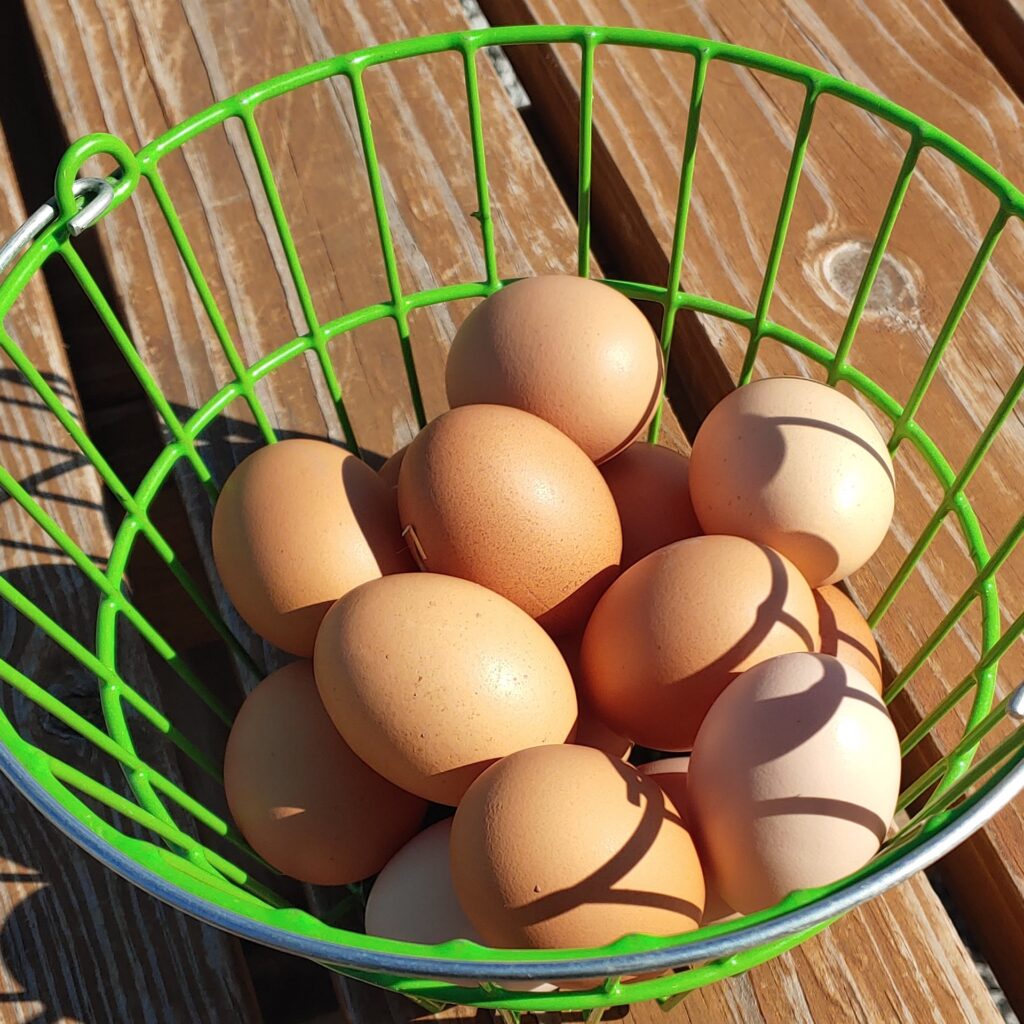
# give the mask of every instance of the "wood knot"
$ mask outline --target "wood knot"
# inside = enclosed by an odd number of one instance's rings
[[[882,318],[893,326],[908,329],[919,326],[918,276],[908,264],[887,252],[883,257],[864,309],[864,316]],[[847,240],[827,248],[816,262],[819,277],[828,285],[823,296],[830,306],[838,312],[847,313],[857,293],[870,253],[872,243],[860,240]]]

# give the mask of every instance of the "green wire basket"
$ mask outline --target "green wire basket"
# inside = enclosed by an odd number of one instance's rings
[[[126,487],[44,375],[35,368],[6,329],[0,332],[2,350],[94,468],[124,513],[104,569],[65,532],[9,470],[0,466],[0,484],[96,588],[95,644],[86,647],[7,579],[0,576],[0,596],[95,678],[103,715],[101,728],[13,663],[0,661],[2,682],[122,766],[127,786],[120,792],[25,739],[7,714],[0,713],[0,770],[59,828],[114,871],[188,914],[246,938],[310,958],[348,975],[406,994],[431,1009],[452,1002],[497,1008],[506,1013],[593,1009],[654,998],[666,1003],[690,990],[748,969],[796,945],[850,909],[925,868],[968,836],[1024,789],[1024,731],[1015,727],[983,757],[974,758],[980,742],[1007,720],[1024,718],[1024,688],[994,704],[998,660],[1024,631],[1024,615],[1002,628],[996,577],[1024,532],[1024,516],[990,553],[965,490],[1024,389],[1024,369],[1017,375],[958,473],[914,418],[1004,227],[1024,214],[1024,195],[995,170],[951,137],[898,106],[826,73],[742,47],[674,34],[622,28],[528,26],[451,33],[376,46],[293,71],[213,105],[134,153],[112,135],[90,135],[71,146],[57,167],[55,196],[0,251],[0,319],[50,259],[62,260],[84,291],[171,437],[135,492]],[[421,427],[426,419],[410,342],[409,314],[419,308],[490,295],[504,285],[495,249],[476,60],[483,47],[571,43],[581,51],[578,187],[578,268],[589,273],[590,200],[595,53],[604,44],[618,44],[689,54],[694,66],[668,281],[663,286],[627,281],[608,282],[633,299],[658,302],[664,311],[661,339],[666,359],[680,309],[724,319],[750,333],[739,383],[750,379],[764,338],[788,347],[824,366],[829,384],[848,384],[891,421],[890,449],[910,444],[934,473],[943,497],[870,616],[878,624],[947,518],[960,529],[974,566],[972,580],[916,655],[899,669],[885,696],[893,699],[972,608],[981,612],[978,661],[903,743],[906,753],[964,697],[974,702],[960,741],[901,794],[902,824],[873,862],[854,875],[827,887],[792,894],[770,910],[675,937],[628,936],[602,949],[520,951],[483,948],[464,939],[426,947],[371,937],[323,919],[277,894],[273,878],[225,819],[138,754],[139,731],[154,730],[217,781],[222,750],[205,753],[189,737],[200,731],[195,721],[169,722],[125,673],[125,629],[134,633],[225,724],[231,718],[185,659],[133,603],[126,584],[126,565],[141,536],[180,582],[182,602],[191,601],[213,625],[233,657],[260,671],[150,517],[154,501],[174,472],[191,475],[214,501],[218,492],[200,436],[236,400],[245,401],[266,444],[277,438],[255,388],[259,381],[309,352],[321,371],[349,446],[359,450],[329,353],[356,327],[389,319],[397,326],[413,405]],[[459,55],[464,70],[486,278],[404,295],[401,288],[364,85],[367,68],[445,51]],[[794,81],[804,88],[803,107],[756,310],[750,311],[682,290],[680,283],[704,88],[712,60],[741,66]],[[906,131],[910,142],[835,352],[767,317],[818,99],[835,96]],[[261,103],[331,77],[346,79],[351,89],[390,295],[327,323],[317,313],[254,115]],[[247,366],[234,343],[161,175],[161,160],[190,140],[232,118],[243,125],[308,328]],[[918,160],[928,149],[952,161],[994,194],[999,207],[905,405],[849,363],[859,324]],[[119,315],[75,248],[74,237],[130,198],[143,180],[157,202],[234,377],[182,422],[146,367]],[[79,178],[84,161],[104,153],[119,165],[109,179]],[[577,979],[571,989],[529,992],[529,982]]]

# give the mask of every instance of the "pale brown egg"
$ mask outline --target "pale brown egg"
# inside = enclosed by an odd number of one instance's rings
[[[814,650],[819,643],[817,610],[812,591],[794,565],[772,549],[738,537],[704,536],[680,541],[652,553],[623,573],[598,603],[585,630],[581,651],[583,698],[610,728],[648,747],[669,751],[690,749],[704,715],[721,692],[744,670],[776,654]]]
[[[367,934],[421,944],[436,944],[459,938],[480,942],[479,937],[458,902],[453,885],[450,864],[450,840],[452,819],[448,818],[432,825],[414,837],[394,855],[377,877],[367,898],[365,912],[365,929]]]
[[[895,502],[893,465],[884,441],[868,415],[850,398],[816,381],[792,377],[757,380],[730,393],[709,413],[694,442],[690,464],[690,491],[696,513],[705,532],[743,536],[773,548],[794,562],[814,588],[838,581],[860,568],[876,551],[890,526]]]
[[[357,754],[381,774],[403,788],[437,802],[454,805],[477,776],[495,760],[526,746],[564,742],[572,736],[578,708],[571,676],[554,642],[531,618],[505,598],[469,581],[427,572],[387,576],[350,592],[328,612],[317,639],[314,663],[318,687],[328,713]]]
[[[637,437],[649,424],[661,394],[664,372],[660,345],[646,318],[630,300],[602,282],[567,276],[545,276],[520,280],[502,289],[475,308],[458,330],[449,353],[446,370],[447,397],[452,407],[476,404],[508,405],[538,415],[574,440],[595,463],[610,458]]]
[[[588,707],[582,703],[580,696],[580,665],[579,654],[582,637],[581,633],[572,633],[555,638],[556,643],[565,660],[576,686],[579,711],[573,743],[591,747],[604,751],[614,757],[626,760],[632,751],[633,743],[629,739],[614,732]]]
[[[690,756],[679,756],[649,762],[639,767],[640,772],[654,780],[677,810],[685,827],[692,832],[692,824],[689,819],[688,778]],[[727,905],[715,888],[709,875],[705,871],[705,904],[701,922],[702,927],[743,916]]]
[[[803,653],[780,656],[752,668],[735,681],[717,701],[703,723],[693,751],[688,788],[690,807],[706,870],[728,905],[748,914],[772,905],[794,890],[828,884],[862,867],[877,851],[893,818],[900,782],[900,746],[896,731],[878,694],[860,672],[827,655]]]
[[[819,612],[820,653],[831,655],[861,672],[879,694],[883,691],[882,669],[880,653],[869,625],[849,596],[837,587],[829,585],[815,591],[815,597]]]
[[[667,447],[637,441],[612,459],[602,464],[601,471],[611,491],[619,513],[623,536],[622,570],[626,569],[651,552],[676,541],[700,535],[702,531],[689,497],[687,457]]]
[[[263,448],[246,458],[232,473],[220,493],[213,517],[212,548],[220,580],[240,615],[256,633],[287,652],[311,657],[317,628],[330,605],[354,586],[389,573],[413,568],[399,532],[393,496],[374,471],[355,456],[328,442],[292,438]]]
[[[452,873],[459,902],[480,934],[493,945],[548,948],[601,946],[631,932],[668,936],[696,928],[704,906],[703,875],[691,837],[657,785],[630,765],[590,747],[564,745],[537,747],[511,755],[485,771],[468,790],[455,815],[452,833]]]
[[[375,881],[366,902],[365,927],[367,934],[422,944],[434,944],[460,938],[483,943],[458,903],[451,874],[450,840],[452,819],[448,818],[429,827],[409,841],[388,863]],[[555,984],[494,979],[499,986],[515,991],[549,992],[556,990]],[[448,983],[465,987],[476,986],[476,982],[470,979],[450,978]]]
[[[521,607],[553,635],[581,628],[598,598],[618,573],[622,539],[614,500],[598,469],[572,441],[545,421],[520,410],[494,405],[455,408],[431,422],[410,445],[401,468],[398,497],[401,522],[411,551],[423,570],[466,578],[494,590]]]
[[[426,812],[426,802],[386,781],[356,756],[335,729],[319,698],[309,660],[293,662],[268,676],[247,696],[232,726],[225,753],[224,786],[229,809],[240,831],[256,852],[279,871],[308,883],[339,886],[374,875],[416,831]]]

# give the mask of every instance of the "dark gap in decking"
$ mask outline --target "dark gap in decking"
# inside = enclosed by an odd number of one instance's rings
[[[1024,97],[1024,11],[1015,0],[945,0],[946,5],[1005,80],[1019,96]]]

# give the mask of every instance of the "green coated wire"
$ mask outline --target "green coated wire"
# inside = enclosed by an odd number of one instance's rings
[[[476,51],[472,46],[467,45],[462,49],[463,65],[475,176],[477,209],[474,214],[479,223],[485,263],[486,284],[492,291],[500,285],[495,247],[494,230],[487,177],[486,151],[482,119]]]
[[[387,211],[381,174],[375,146],[363,79],[363,68],[360,64],[350,73],[349,78],[377,225],[379,242],[385,265],[386,277],[394,309],[394,318],[397,326],[403,359],[417,422],[421,430],[426,424],[426,416],[410,341],[410,332],[406,305],[403,299],[399,273]]]
[[[755,319],[737,383],[741,385],[750,381],[763,335],[778,274],[806,155],[815,108],[819,93],[817,87],[812,85],[806,92],[796,133],[789,167],[755,312]]]
[[[826,381],[833,386],[839,381],[846,366],[858,326],[865,309],[880,268],[900,210],[905,198],[921,152],[921,144],[915,136],[907,150],[885,210],[882,221],[873,243],[831,366]]]
[[[341,386],[326,348],[326,339],[315,309],[313,298],[300,261],[294,239],[272,171],[263,141],[252,109],[246,107],[241,117],[281,244],[306,323],[306,329],[317,357],[318,363],[347,443],[352,450],[359,452],[358,443],[343,400]]]
[[[179,252],[227,361],[265,442],[272,445],[277,439],[266,412],[254,389],[250,375],[231,337],[230,332],[189,240],[159,171],[154,166],[143,172]],[[175,432],[179,421],[174,416],[174,426],[168,425]]]
[[[709,63],[708,54],[701,49],[695,56],[685,134],[667,286],[660,297],[663,313],[660,341],[664,363],[667,369],[674,335],[684,258],[688,219],[691,202],[701,114]],[[656,441],[660,428],[662,416],[662,403],[658,403],[648,436],[650,442]],[[667,383],[667,372],[663,392]]]
[[[577,220],[578,228],[577,251],[577,274],[585,279],[590,276],[592,173],[592,136],[594,69],[596,43],[592,35],[586,35],[581,46],[580,107],[578,148]]]

